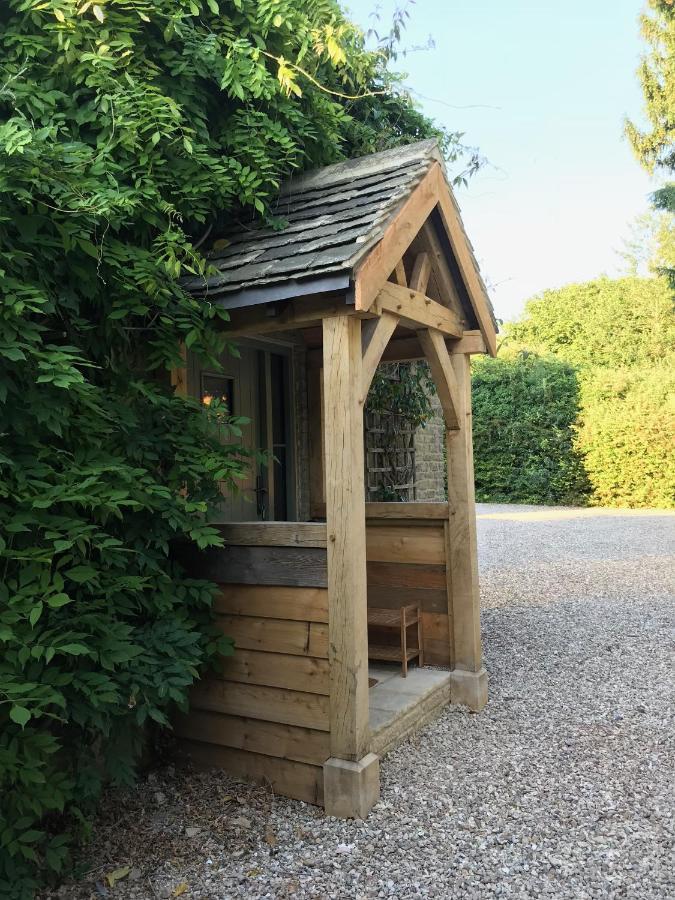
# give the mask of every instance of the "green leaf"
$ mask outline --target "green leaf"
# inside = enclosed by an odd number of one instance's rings
[[[79,643],[68,643],[61,645],[57,648],[59,652],[75,656],[91,654],[90,649]]]
[[[66,593],[60,593],[51,596],[47,600],[48,605],[52,608],[59,608],[73,601],[74,598],[69,597]]]
[[[80,565],[65,571],[64,575],[77,583],[86,583],[98,577],[98,573],[97,570],[90,566]]]
[[[12,705],[9,715],[11,720],[23,728],[31,718],[31,712],[26,708],[19,705]]]
[[[41,616],[43,609],[43,604],[40,600],[31,610],[29,614],[29,623],[33,628]]]

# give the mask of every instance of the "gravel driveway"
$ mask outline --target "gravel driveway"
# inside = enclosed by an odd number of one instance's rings
[[[478,518],[485,653],[490,679],[488,708],[477,716],[455,707],[389,756],[382,764],[382,800],[364,823],[327,819],[321,811],[215,775],[166,771],[153,776],[127,797],[112,799],[99,825],[89,861],[95,867],[85,885],[63,887],[59,896],[226,898],[493,898],[675,898],[674,747],[675,653],[675,516],[666,514],[480,505]],[[125,865],[132,868],[109,892],[103,885],[105,873]]]

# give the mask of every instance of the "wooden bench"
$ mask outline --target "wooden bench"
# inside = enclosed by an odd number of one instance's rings
[[[397,628],[400,632],[400,642],[398,646],[394,644],[374,644],[369,641],[368,655],[370,659],[386,661],[402,661],[402,678],[407,676],[408,662],[417,656],[420,667],[424,665],[423,658],[422,619],[418,605],[410,604],[397,609],[390,609],[369,607],[367,613],[368,626],[380,628]],[[408,646],[408,628],[417,625],[417,646]]]

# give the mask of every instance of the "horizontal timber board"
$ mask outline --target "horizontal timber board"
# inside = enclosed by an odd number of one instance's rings
[[[322,587],[327,587],[327,553],[325,549],[310,547],[233,546],[204,551],[198,570],[198,576],[226,584],[241,584]]]
[[[441,565],[445,563],[445,543],[442,527],[433,527],[417,528],[411,524],[400,525],[390,524],[367,527],[366,534],[366,556],[368,561],[391,562],[405,562]]]
[[[193,741],[182,741],[183,752],[193,760],[194,764],[202,768],[219,768],[231,774],[258,782],[269,783],[275,793],[319,806],[323,805],[323,767],[265,755]]]
[[[223,659],[220,674],[223,679],[230,681],[268,686],[325,695],[329,694],[329,665],[327,659],[304,656],[237,649],[232,656]]]
[[[190,700],[191,706],[195,709],[251,718],[326,731],[329,727],[329,704],[328,697],[320,695],[277,688],[222,681],[214,678],[207,678],[193,687]]]
[[[431,589],[400,587],[388,587],[384,586],[374,587],[369,584],[368,591],[368,606],[373,607],[391,609],[398,609],[403,606],[413,603],[420,607],[423,612],[446,614],[448,605],[446,589]]]
[[[432,520],[449,518],[449,508],[446,502],[367,502],[365,506],[366,519],[393,519],[397,520],[408,519]]]
[[[369,590],[372,587],[407,587],[419,589],[440,590],[446,591],[447,582],[446,567],[441,564],[425,564],[369,561],[367,565]]]
[[[322,765],[330,755],[330,739],[327,732],[253,719],[197,710],[178,716],[173,723],[177,735],[184,738],[236,749],[318,765]]]
[[[323,658],[328,658],[328,625],[321,623],[283,620],[244,616],[216,616],[215,623],[224,634],[234,640],[236,648]]]
[[[214,610],[219,614],[241,615],[299,621],[328,623],[328,593],[326,588],[245,585],[222,585],[214,603]]]
[[[218,523],[217,528],[227,544],[255,546],[302,547],[326,548],[326,526],[322,523],[269,522],[237,523]]]

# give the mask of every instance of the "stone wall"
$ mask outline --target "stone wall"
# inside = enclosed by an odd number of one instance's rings
[[[445,429],[440,403],[435,391],[431,398],[433,410],[433,416],[425,427],[418,429],[415,435],[415,500],[423,502],[443,501],[447,499],[445,484],[445,466],[444,451]]]

